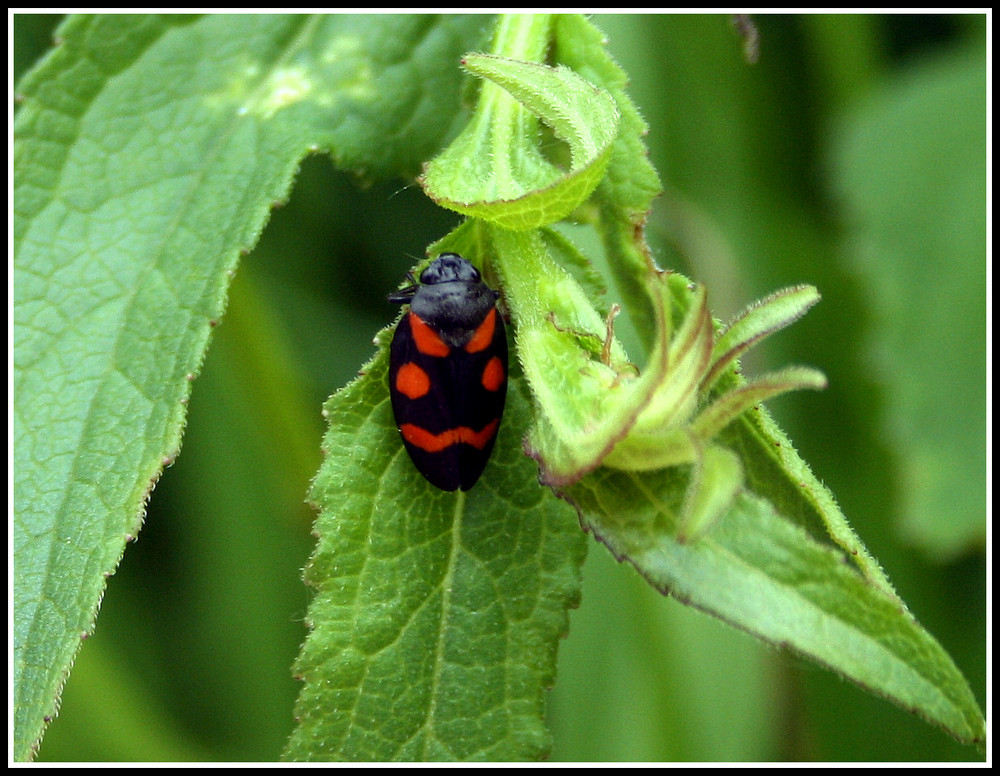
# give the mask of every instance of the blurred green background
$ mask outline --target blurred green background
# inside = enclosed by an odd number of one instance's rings
[[[953,656],[985,708],[987,651],[986,382],[986,16],[820,15],[757,16],[761,54],[751,66],[728,16],[594,16],[632,82],[630,92],[650,126],[648,148],[666,189],[650,216],[649,239],[658,262],[708,284],[714,313],[726,320],[748,302],[788,284],[812,282],[825,298],[805,319],[758,350],[746,372],[799,361],[826,371],[829,390],[780,398],[771,408],[920,620]],[[95,634],[84,644],[40,752],[41,761],[276,760],[291,728],[297,684],[290,676],[310,595],[300,579],[312,545],[305,493],[319,462],[323,399],[350,380],[372,352],[372,336],[398,312],[385,299],[417,257],[459,219],[431,204],[411,181],[387,181],[362,190],[323,157],[306,159],[287,205],[276,210],[257,249],[243,262],[191,402],[182,453],[153,493],[144,529],[109,582]],[[580,610],[573,612],[549,705],[555,760],[975,760],[978,754],[908,714],[815,666],[774,650],[650,590],[634,572],[592,544]],[[58,17],[14,17],[15,76],[45,52]]]

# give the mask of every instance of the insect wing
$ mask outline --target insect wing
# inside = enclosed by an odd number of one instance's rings
[[[443,490],[470,489],[480,477],[492,451],[506,396],[507,344],[503,323],[495,307],[491,307],[484,320],[464,347],[449,346],[411,310],[404,314],[394,335],[390,351],[390,395],[394,413],[404,444],[417,469],[435,486]]]

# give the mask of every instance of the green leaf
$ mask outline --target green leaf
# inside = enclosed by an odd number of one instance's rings
[[[677,532],[677,540],[682,543],[693,541],[705,534],[728,511],[742,487],[742,465],[737,455],[726,448],[712,444],[702,449],[700,444],[692,466],[691,481],[688,486]]]
[[[473,120],[444,152],[428,164],[422,181],[427,194],[444,207],[486,220],[504,228],[526,231],[559,221],[583,203],[601,181],[618,127],[618,112],[612,97],[566,67],[554,67],[499,56],[468,54],[462,62],[468,71],[490,81],[482,86]],[[569,149],[569,164],[566,170],[544,156],[539,146],[539,118]],[[544,16],[526,15],[519,17],[527,29],[524,36],[510,35],[510,47],[519,48],[525,39],[546,41]],[[535,46],[527,54],[541,57],[544,46]],[[502,27],[495,45],[503,51],[504,40]]]
[[[23,99],[15,122],[14,172],[13,355],[13,709],[14,757],[25,760],[36,747],[82,637],[91,631],[107,576],[114,572],[128,538],[139,530],[145,502],[163,467],[177,455],[188,397],[213,328],[224,311],[226,290],[239,258],[254,244],[273,204],[286,196],[297,165],[305,153],[328,148],[340,164],[373,176],[411,171],[441,142],[457,109],[458,55],[477,43],[480,18],[416,16],[106,16],[73,16],[58,29],[59,44],[18,87]]]
[[[677,474],[668,470],[655,478],[603,469],[569,491],[588,527],[620,558],[628,559],[656,588],[775,645],[787,647],[829,667],[876,694],[890,699],[968,742],[984,740],[985,726],[972,692],[948,655],[896,600],[869,584],[835,551],[819,543],[778,514],[768,502],[749,494],[742,495],[708,535],[687,544],[672,538],[681,506],[675,499]]]
[[[739,416],[766,400],[790,391],[806,389],[821,390],[827,386],[827,380],[823,374],[812,368],[792,366],[761,376],[735,388],[711,404],[692,422],[692,428],[704,437],[711,438]]]
[[[331,425],[323,445],[328,454],[313,484],[312,497],[322,511],[315,526],[319,541],[305,576],[317,593],[307,615],[312,628],[295,668],[305,681],[295,712],[299,722],[285,755],[293,760],[532,760],[545,756],[552,742],[544,724],[544,692],[553,683],[556,647],[567,629],[567,607],[575,605],[586,542],[570,509],[535,484],[534,465],[522,455],[520,443],[529,415],[522,379],[512,378],[505,416],[494,454],[480,482],[469,493],[437,491],[416,471],[400,444],[387,401],[387,329],[380,337],[382,349],[357,380],[331,398],[324,409]]]
[[[774,293],[750,306],[720,333],[716,341],[712,354],[713,366],[705,381],[705,387],[713,386],[717,377],[730,365],[752,346],[770,334],[789,325],[800,317],[820,299],[818,291],[811,286],[797,286]]]

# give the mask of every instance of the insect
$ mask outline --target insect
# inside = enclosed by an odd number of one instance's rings
[[[456,253],[443,253],[420,274],[419,284],[410,273],[412,284],[388,296],[390,302],[410,305],[395,330],[390,349],[389,386],[392,409],[405,447],[416,468],[431,483],[444,491],[469,490],[480,477],[492,451],[506,400],[508,353],[504,324],[495,304],[499,293],[486,285],[476,267]]]

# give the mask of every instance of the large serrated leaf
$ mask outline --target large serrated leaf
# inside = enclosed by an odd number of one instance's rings
[[[476,18],[417,16],[128,16],[72,16],[58,31],[59,46],[19,85],[23,99],[15,124],[14,171],[13,361],[14,629],[13,686],[15,758],[28,758],[50,714],[82,635],[90,632],[107,575],[114,572],[128,536],[139,530],[143,505],[164,464],[177,455],[191,378],[198,372],[212,328],[224,310],[226,288],[241,254],[253,245],[274,202],[284,199],[301,156],[313,149],[329,148],[341,164],[372,175],[410,171],[440,143],[458,107],[458,55],[475,44],[483,22]],[[432,80],[441,86],[429,94],[421,85]]]
[[[322,511],[315,528],[320,540],[305,576],[317,592],[308,614],[313,627],[295,668],[305,682],[295,713],[299,721],[285,755],[294,760],[528,760],[543,757],[551,745],[544,719],[544,692],[553,682],[557,643],[568,627],[566,609],[577,600],[585,540],[571,511],[534,483],[533,464],[522,455],[519,442],[529,413],[519,380],[512,380],[504,422],[493,457],[478,485],[468,493],[439,491],[424,480],[406,456],[392,423],[386,388],[386,355],[384,350],[365,368],[363,376],[328,401],[325,410],[331,426],[323,444],[328,455],[315,480],[311,496]]]

